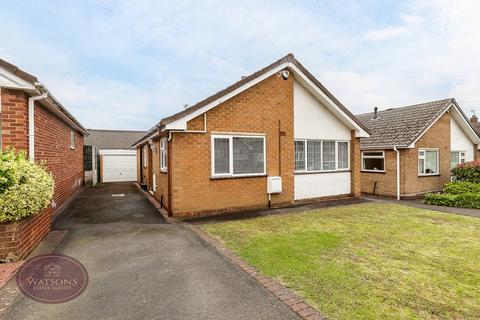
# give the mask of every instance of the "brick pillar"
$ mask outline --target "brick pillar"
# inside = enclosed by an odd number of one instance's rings
[[[478,146],[476,143],[474,146],[474,152],[473,150],[474,158],[475,162],[477,160],[479,160],[480,152],[480,150],[478,150]]]
[[[360,138],[355,137],[355,130],[351,130],[351,155],[350,159],[351,163],[350,162],[351,174],[351,195],[354,197],[361,197],[361,172],[360,167],[361,163],[360,140]]]

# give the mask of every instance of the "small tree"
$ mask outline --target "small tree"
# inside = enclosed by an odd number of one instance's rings
[[[14,150],[3,151],[5,152],[0,151],[0,223],[2,223],[19,220],[38,213],[49,205],[53,196],[54,184],[53,178],[51,174],[47,172],[43,164],[35,164],[27,160],[24,153],[15,154]]]
[[[475,160],[477,161],[466,162],[465,164],[461,164],[456,167],[452,169],[452,173],[455,178],[455,180],[460,181],[467,181],[475,183],[480,183],[480,160]]]

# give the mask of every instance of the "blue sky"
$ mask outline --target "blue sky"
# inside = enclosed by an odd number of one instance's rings
[[[355,113],[369,112],[374,106],[389,107],[454,96],[469,116],[473,108],[480,114],[480,22],[477,16],[480,6],[473,1],[367,1],[148,1],[144,0],[120,1],[28,1],[19,2],[0,0],[3,36],[0,46],[0,57],[37,76],[64,105],[88,128],[148,129],[160,119],[200,100],[291,52],[331,91]]]

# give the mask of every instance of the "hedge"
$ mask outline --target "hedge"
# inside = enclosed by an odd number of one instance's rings
[[[480,194],[480,184],[467,181],[459,181],[457,182],[451,182],[446,184],[444,190],[445,193],[455,195],[467,193],[475,193]]]
[[[448,194],[427,194],[425,198],[425,203],[433,205],[437,205],[444,206],[475,209],[480,209],[480,194],[472,193],[464,193],[456,195]]]
[[[38,213],[50,204],[53,194],[54,182],[51,174],[46,171],[43,165],[36,164],[28,161],[23,153],[16,154],[14,150],[0,151],[0,223],[15,221]]]
[[[475,160],[477,161],[473,161],[462,164],[460,164],[456,167],[452,169],[452,174],[457,181],[467,181],[475,183],[480,183],[480,160]]]

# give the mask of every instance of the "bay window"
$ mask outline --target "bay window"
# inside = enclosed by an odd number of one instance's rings
[[[439,149],[419,149],[418,154],[418,173],[420,176],[437,175],[439,174]]]
[[[265,136],[237,135],[216,135],[212,137],[212,176],[222,177],[235,176],[249,176],[262,175],[266,174]]]
[[[295,148],[295,172],[326,172],[344,170],[349,170],[349,141],[324,140],[295,140],[294,144]]]
[[[384,151],[365,151],[363,152],[362,153],[362,171],[371,172],[385,172],[385,155]]]

